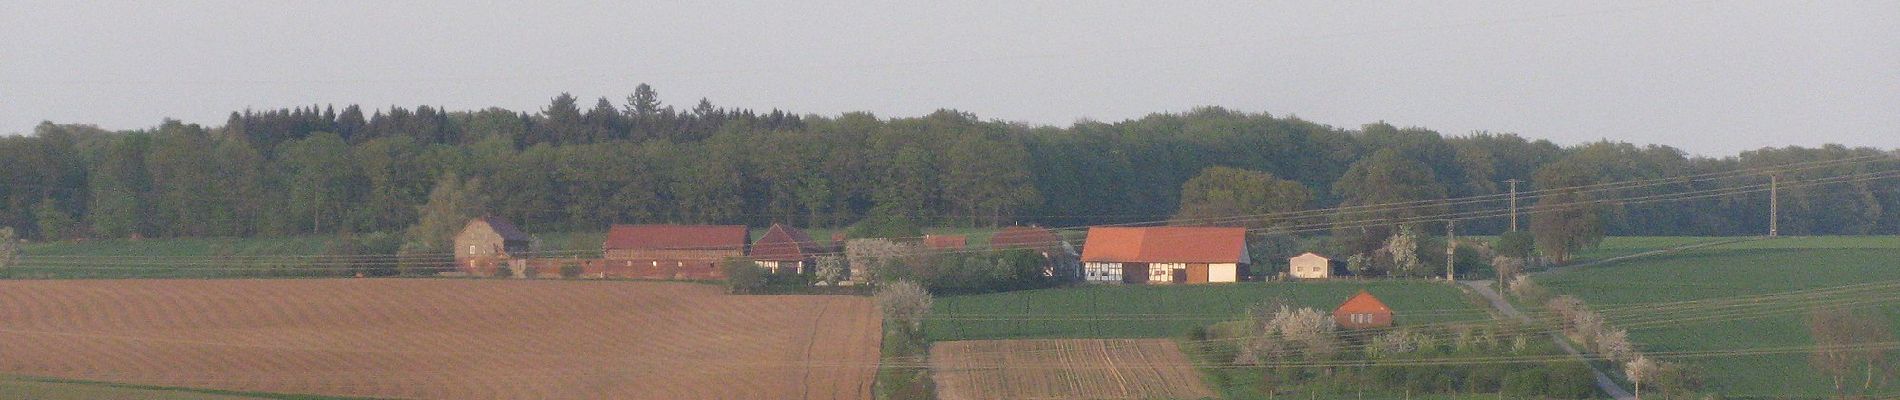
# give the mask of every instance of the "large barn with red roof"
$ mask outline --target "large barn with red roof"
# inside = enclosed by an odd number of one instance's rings
[[[728,259],[745,257],[750,240],[747,228],[742,225],[632,225],[616,224],[611,227],[603,244],[603,254],[609,275],[653,279],[720,279],[724,277],[718,264]]]
[[[1235,282],[1245,275],[1250,258],[1246,248],[1244,228],[1212,227],[1091,227],[1088,232],[1082,255],[1085,279],[1090,282],[1121,283],[1198,283]]]

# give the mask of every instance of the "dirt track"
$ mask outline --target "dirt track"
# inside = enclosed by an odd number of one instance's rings
[[[879,352],[878,318],[868,298],[837,296],[724,296],[716,286],[680,283],[395,279],[206,280],[0,281],[0,373],[76,379],[268,392],[404,398],[677,398],[868,399]]]
[[[930,365],[940,398],[946,400],[1003,399],[1098,399],[1211,398],[1215,396],[1202,382],[1200,376],[1174,342],[1166,339],[1032,339],[941,342],[932,346]]]

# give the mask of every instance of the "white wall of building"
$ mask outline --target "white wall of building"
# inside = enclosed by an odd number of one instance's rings
[[[1324,279],[1330,277],[1331,269],[1329,260],[1321,256],[1311,253],[1306,253],[1301,255],[1289,258],[1289,273],[1292,277],[1300,279]]]
[[[1238,282],[1238,271],[1237,264],[1233,263],[1217,263],[1209,265],[1208,276],[1209,283],[1232,282]]]

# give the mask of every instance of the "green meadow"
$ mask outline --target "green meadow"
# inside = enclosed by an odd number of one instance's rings
[[[1489,319],[1488,309],[1456,287],[1437,281],[1329,281],[1325,282],[1289,282],[1194,285],[1132,285],[1100,284],[988,294],[938,297],[924,332],[931,341],[1027,338],[1115,338],[1180,337],[1194,327],[1242,318],[1249,307],[1279,298],[1294,306],[1315,308],[1328,312],[1360,290],[1367,290],[1394,309],[1397,324],[1427,323]]]
[[[1734,297],[1817,289],[1874,282],[1900,281],[1900,237],[1786,237],[1774,239],[1742,242],[1656,255],[1548,274],[1537,279],[1554,292],[1578,296],[1597,309],[1618,308],[1631,311],[1610,313],[1611,322],[1641,320],[1643,304]],[[1738,313],[1715,310],[1689,315],[1710,320],[1652,324],[1630,329],[1631,338],[1646,352],[1703,351],[1813,345],[1804,320],[1810,308],[1803,305],[1824,300],[1789,300],[1772,304],[1774,312]],[[1832,379],[1814,370],[1806,353],[1740,356],[1661,358],[1668,361],[1681,362],[1700,370],[1708,389],[1735,398],[1823,397],[1833,394]],[[1604,242],[1621,250],[1596,250],[1602,252],[1685,244],[1690,240],[1648,238],[1612,239]],[[1900,301],[1873,300],[1858,306],[1862,311],[1886,313],[1890,322],[1900,321]],[[1900,394],[1900,390],[1888,388],[1881,395]]]

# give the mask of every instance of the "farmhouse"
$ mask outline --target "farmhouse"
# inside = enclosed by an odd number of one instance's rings
[[[990,242],[992,250],[1005,250],[1026,249],[1036,252],[1044,258],[1044,276],[1058,278],[1064,280],[1080,279],[1080,270],[1074,248],[1052,230],[1038,226],[1012,226],[1000,230],[992,236]]]
[[[1333,317],[1336,323],[1341,327],[1349,329],[1359,329],[1389,327],[1393,324],[1393,315],[1391,309],[1367,291],[1361,290],[1334,310]]]
[[[526,256],[531,247],[532,238],[501,217],[486,216],[471,219],[453,239],[454,258],[457,268],[468,274],[490,275],[497,266],[504,264],[514,258]]]
[[[1352,275],[1345,264],[1315,253],[1309,252],[1289,258],[1289,268],[1288,272],[1291,277],[1298,279],[1325,279]]]
[[[773,224],[761,238],[752,245],[750,256],[758,265],[775,273],[792,274],[812,271],[817,256],[828,251],[817,243],[805,232],[797,228],[781,224]]]
[[[608,274],[626,277],[668,279],[720,279],[724,277],[718,264],[727,259],[743,257],[750,242],[747,227],[740,225],[634,225],[616,224],[611,227],[603,244],[603,254]]]
[[[1211,227],[1090,227],[1081,259],[1087,281],[1113,283],[1190,283],[1235,282],[1246,273],[1250,257],[1246,249],[1244,228]]]

